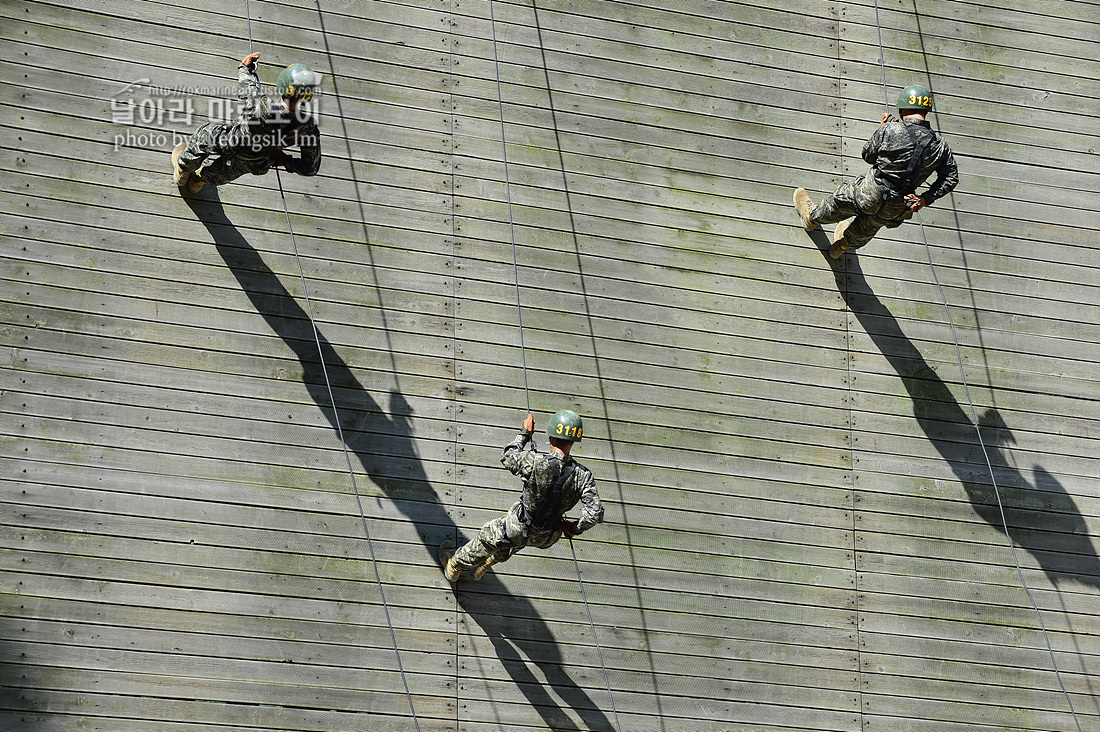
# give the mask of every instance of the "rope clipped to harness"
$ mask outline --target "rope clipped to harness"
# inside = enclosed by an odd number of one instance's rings
[[[974,402],[967,382],[960,344],[947,299],[934,265],[926,232],[920,212],[917,209],[917,217],[931,273],[943,304],[956,352],[960,374],[970,411],[971,419],[992,483],[1000,516],[1017,575],[1039,623],[1056,679],[1067,703],[1074,723],[1078,732],[1082,729],[1068,691],[1065,686],[1041,612],[1023,573],[1015,544],[1009,532],[1001,494],[982,433]],[[885,105],[890,108],[889,95],[886,83],[886,70],[878,2],[875,0],[875,11],[882,72]],[[923,153],[923,147],[917,150],[918,154]]]

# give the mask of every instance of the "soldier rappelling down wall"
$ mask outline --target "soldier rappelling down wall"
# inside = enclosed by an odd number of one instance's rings
[[[799,187],[794,193],[794,203],[808,232],[823,224],[840,222],[835,231],[830,256],[835,259],[850,249],[856,249],[868,243],[882,227],[897,228],[917,211],[951,192],[958,183],[958,168],[948,145],[930,126],[926,118],[933,105],[931,92],[923,86],[912,85],[902,91],[897,102],[900,119],[884,114],[879,128],[863,147],[862,158],[873,167],[866,175],[844,184],[815,207],[805,189]],[[937,180],[922,194],[918,195],[915,189],[935,172]]]
[[[505,561],[526,546],[549,548],[564,535],[572,539],[603,520],[604,512],[591,471],[569,457],[573,444],[581,440],[583,428],[581,418],[572,410],[561,410],[552,417],[546,430],[551,444],[549,453],[538,453],[532,442],[534,419],[530,413],[525,419],[522,432],[504,448],[501,461],[506,468],[523,479],[523,494],[505,515],[487,522],[476,537],[455,552],[451,541],[443,543],[440,553],[445,575],[450,582],[457,582],[463,570],[473,570],[473,579],[480,579],[492,565]],[[581,516],[577,521],[567,521],[563,515],[578,503],[582,503]]]
[[[263,175],[273,166],[283,165],[288,171],[307,176],[317,175],[321,160],[319,132],[315,121],[301,106],[301,102],[311,100],[322,78],[304,64],[296,63],[283,70],[275,84],[282,104],[274,105],[262,90],[255,67],[260,53],[251,53],[243,59],[238,69],[238,98],[245,103],[239,119],[232,124],[210,122],[199,128],[188,141],[177,146],[173,152],[173,162],[177,184],[191,193],[197,193],[207,183],[218,187],[248,173]],[[301,157],[294,157],[283,152],[286,147],[299,147]],[[203,165],[211,155],[214,159]]]

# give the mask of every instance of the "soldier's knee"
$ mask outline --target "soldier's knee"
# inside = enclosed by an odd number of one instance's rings
[[[857,249],[862,247],[872,240],[881,227],[881,225],[872,223],[864,219],[857,217],[844,233],[844,239],[849,249]]]
[[[236,170],[229,160],[224,157],[218,157],[206,165],[199,171],[203,179],[215,186],[223,185],[232,181],[240,177],[244,173]]]

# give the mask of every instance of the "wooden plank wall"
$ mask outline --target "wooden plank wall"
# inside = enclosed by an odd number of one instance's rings
[[[325,158],[318,178],[281,177],[296,238],[291,242],[274,174],[184,200],[168,175],[173,138],[204,122],[249,46],[245,3],[51,0],[0,4],[3,79],[0,431],[4,485],[0,500],[0,730],[611,730],[707,731],[1076,729],[1013,559],[917,224],[891,231],[831,268],[789,207],[792,188],[804,184],[816,197],[864,169],[858,153],[884,107],[875,6],[868,2],[525,0],[492,3],[463,0],[250,1],[247,11],[265,82],[299,59],[327,74],[318,112]],[[1088,2],[882,0],[879,9],[890,97],[911,80],[932,85],[940,105],[932,123],[948,137],[964,173],[959,190],[921,216],[949,306],[1012,540],[1083,730],[1100,724],[1100,500],[1095,492],[1100,306],[1095,291],[1098,9]],[[608,520],[574,544],[600,646],[595,648],[569,544],[524,553],[453,594],[434,564],[439,541],[467,537],[516,499],[518,485],[496,462],[526,411],[508,202],[510,192],[530,404],[541,422],[563,405],[583,413],[587,434],[575,455],[596,473]],[[496,29],[510,186],[506,190],[493,47]]]
[[[1098,147],[1094,126],[1100,67],[1086,50],[1097,42],[1100,8],[1094,3],[882,3],[880,16],[891,99],[909,78],[933,87],[939,107],[932,122],[949,139],[964,174],[956,194],[922,214],[930,250],[957,328],[967,377],[1022,574],[1042,614],[1064,683],[1084,729],[1095,726],[1100,708],[1097,596],[1100,585],[1100,503],[1097,496],[1095,359],[1097,338],[1096,255],[1097,196],[1100,180],[1081,153]],[[975,436],[951,334],[927,261],[920,227],[905,226],[875,242],[864,257],[848,258],[841,274],[848,297],[855,483],[864,729],[893,730],[916,718],[921,729],[1075,729],[1034,612],[1016,572],[986,460]],[[860,173],[859,150],[883,106],[874,8],[848,6],[841,11],[841,69],[846,173]]]

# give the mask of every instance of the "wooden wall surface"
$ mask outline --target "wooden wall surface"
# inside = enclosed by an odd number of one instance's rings
[[[1096,2],[1032,0],[801,2],[709,0],[351,0],[281,1],[15,0],[0,5],[0,212],[0,630],[0,730],[147,732],[278,730],[600,730],[682,732],[1076,730],[1052,657],[1083,729],[1100,725],[1100,506],[1097,488],[1100,316],[1097,275],[1100,7]],[[864,168],[859,151],[897,90],[914,81],[932,86],[939,106],[931,121],[953,147],[963,175],[956,193],[833,265],[820,254],[828,232],[806,236],[789,202],[798,184],[818,198]],[[269,85],[283,65],[303,60],[326,75],[317,109],[325,158],[318,178],[282,174],[293,240],[274,173],[181,198],[170,176],[170,147],[224,107],[250,32]],[[585,438],[574,454],[595,472],[608,519],[571,545],[529,551],[452,591],[435,564],[440,541],[468,538],[517,499],[519,482],[498,467],[499,450],[517,431],[529,401],[540,425],[562,406],[585,416]],[[950,309],[968,390],[928,255]]]

